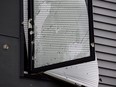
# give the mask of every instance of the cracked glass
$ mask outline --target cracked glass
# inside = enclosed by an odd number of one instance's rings
[[[85,57],[89,57],[90,55],[90,49],[89,34],[89,30],[88,15],[87,6],[85,0],[34,0],[34,44],[35,42],[34,49],[34,68],[36,68],[54,64],[68,61],[78,59]]]

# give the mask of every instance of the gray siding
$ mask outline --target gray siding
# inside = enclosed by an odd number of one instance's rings
[[[95,39],[96,49],[98,61],[100,76],[99,87],[116,87],[116,0],[93,0],[93,5],[94,9],[93,7],[94,17],[94,31]]]

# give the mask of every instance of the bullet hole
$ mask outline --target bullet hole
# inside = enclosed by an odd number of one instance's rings
[[[9,49],[9,45],[8,44],[4,44],[3,47],[4,50],[8,50]]]
[[[102,79],[100,77],[99,81],[102,82]]]

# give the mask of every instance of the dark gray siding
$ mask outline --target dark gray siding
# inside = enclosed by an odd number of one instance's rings
[[[94,28],[96,49],[98,61],[100,76],[99,87],[116,87],[116,0],[93,0],[93,5],[94,9],[93,7],[94,15]]]

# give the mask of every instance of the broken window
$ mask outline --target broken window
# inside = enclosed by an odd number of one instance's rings
[[[29,70],[31,73],[35,73],[49,70],[53,69],[72,65],[91,61],[95,60],[94,44],[93,27],[92,5],[92,1],[91,0],[85,1],[87,0],[28,0],[28,29],[24,32],[29,34],[25,34],[28,56],[29,66]]]

